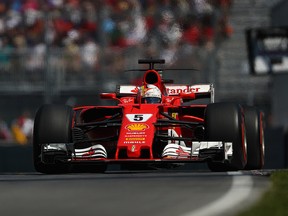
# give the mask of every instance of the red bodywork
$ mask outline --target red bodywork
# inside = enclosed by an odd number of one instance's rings
[[[199,140],[199,135],[195,134],[196,128],[201,128],[204,123],[205,104],[191,105],[182,105],[186,101],[192,101],[198,98],[211,98],[211,92],[213,92],[213,86],[208,86],[209,90],[201,91],[201,86],[196,86],[168,84],[163,81],[158,71],[153,69],[149,69],[144,73],[142,87],[152,84],[158,87],[162,93],[162,102],[158,104],[147,104],[143,103],[140,92],[141,87],[128,85],[118,86],[116,93],[103,93],[100,95],[102,99],[111,99],[116,101],[118,105],[110,106],[94,106],[74,107],[75,114],[72,129],[79,128],[86,131],[86,139],[73,140],[75,147],[89,147],[89,145],[100,144],[104,146],[108,152],[108,156],[107,160],[111,161],[116,160],[160,160],[163,149],[167,143],[184,142],[186,146],[191,146],[192,141]],[[74,162],[82,158],[73,158]],[[89,141],[87,145],[87,137]],[[95,158],[90,159],[95,161]]]

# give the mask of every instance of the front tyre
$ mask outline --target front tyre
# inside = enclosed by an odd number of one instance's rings
[[[205,113],[205,136],[207,141],[215,141],[232,142],[233,151],[232,158],[228,161],[209,161],[208,166],[211,171],[230,171],[241,170],[245,167],[247,162],[246,147],[246,138],[244,122],[244,118],[241,106],[237,104],[231,103],[212,103],[207,106]]]
[[[40,107],[36,114],[34,123],[33,140],[33,155],[34,167],[37,172],[45,173],[49,174],[56,173],[67,173],[70,169],[70,165],[62,163],[55,161],[55,163],[47,164],[42,161],[41,148],[41,144],[62,143],[71,143],[72,139],[72,125],[73,111],[72,107],[63,105],[44,105]],[[51,156],[56,158],[56,154]]]

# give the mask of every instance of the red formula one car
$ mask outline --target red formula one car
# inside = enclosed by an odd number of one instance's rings
[[[249,169],[262,169],[264,162],[263,113],[253,107],[245,107],[235,103],[226,102],[214,103],[214,89],[212,84],[187,85],[181,84],[174,84],[171,80],[168,82],[162,79],[162,71],[154,68],[154,64],[164,64],[164,60],[148,59],[150,60],[139,60],[139,64],[149,64],[149,69],[145,70],[141,86],[129,85],[119,85],[114,93],[100,93],[101,98],[115,100],[115,105],[107,106],[90,106],[72,107],[64,105],[43,105],[36,113],[34,128],[33,151],[35,169],[39,172],[46,173],[60,173],[73,172],[77,170],[92,172],[104,172],[109,164],[120,164],[121,168],[170,167],[174,164],[194,162],[206,162],[211,171],[223,171]],[[201,98],[206,98],[210,101],[205,104],[194,103]]]

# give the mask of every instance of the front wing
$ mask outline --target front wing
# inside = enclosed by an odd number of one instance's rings
[[[194,162],[217,161],[222,162],[231,160],[233,152],[232,142],[210,141],[192,141],[192,147],[183,147],[177,144],[173,145],[180,147],[179,149],[183,150],[184,148],[186,154],[181,154],[162,158],[142,159],[138,158],[118,159],[106,159],[102,157],[98,158],[99,151],[95,151],[97,145],[86,148],[78,149],[74,148],[74,143],[63,143],[43,144],[41,150],[41,161],[44,163],[55,163],[59,162],[66,163],[98,163],[100,162],[111,163],[111,164],[135,162],[152,163],[170,163],[168,162],[177,163],[181,162],[184,163]]]

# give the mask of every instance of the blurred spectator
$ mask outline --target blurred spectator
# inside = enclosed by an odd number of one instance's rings
[[[199,46],[200,45],[201,35],[201,31],[200,29],[201,25],[198,19],[192,16],[187,18],[183,21],[183,25],[182,27],[183,29],[182,42],[185,43],[195,46]]]
[[[89,70],[89,71],[96,68],[99,62],[99,47],[92,38],[88,39],[87,39],[81,47],[80,49],[82,61],[85,68]]]
[[[83,73],[83,69],[85,69],[81,67],[81,57],[80,48],[77,43],[73,40],[72,40],[68,39],[70,40],[65,41],[64,54],[65,62],[65,66],[66,70],[69,74],[68,73],[67,79],[75,81],[76,80],[80,81],[81,80],[85,77],[85,73]]]
[[[99,66],[99,58],[100,50],[99,45],[95,43],[95,42],[91,37],[89,40],[88,38],[80,48],[79,52],[80,52],[81,63],[82,67],[80,69],[82,72],[82,78],[84,75],[85,79],[85,83],[92,83],[93,85],[94,80],[98,78],[99,76],[98,72]]]
[[[27,56],[27,60],[26,65],[25,64],[27,70],[31,75],[31,80],[37,80],[42,69],[45,61],[45,56],[46,48],[44,44],[39,43],[32,48]]]
[[[0,72],[6,72],[6,74],[9,70],[11,65],[11,55],[13,51],[11,44],[9,44],[9,41],[7,37],[2,37],[4,38],[0,39]]]
[[[159,24],[157,28],[157,31],[159,35],[159,39],[162,40],[163,43],[167,44],[176,45],[180,40],[182,35],[182,31],[179,24],[171,11],[167,10],[162,12]]]
[[[30,115],[30,113],[26,111],[27,112],[23,112],[23,114],[13,121],[11,126],[13,135],[15,140],[18,144],[23,145],[27,144],[32,140],[34,122]]]
[[[7,123],[2,119],[0,119],[0,141],[11,141],[12,139],[12,135]]]

